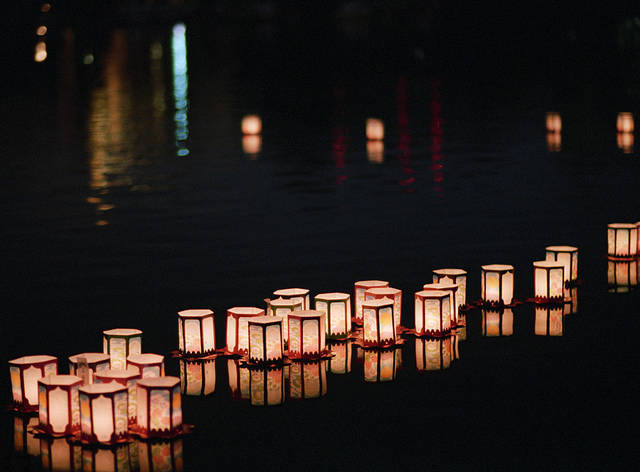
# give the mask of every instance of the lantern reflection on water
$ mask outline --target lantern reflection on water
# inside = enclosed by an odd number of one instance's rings
[[[214,392],[216,385],[216,368],[215,359],[194,361],[190,360],[180,359],[180,372],[181,390],[182,394],[192,396],[205,396]]]
[[[129,355],[134,354],[139,354],[143,351],[141,345],[143,331],[136,329],[124,329],[119,328],[103,331],[103,352],[110,355],[111,369],[126,369],[126,360]]]
[[[326,376],[327,364],[328,360],[319,360],[321,361],[301,362],[293,362],[290,366],[289,389],[289,396],[293,399],[307,399],[318,398],[327,394],[327,381]]]
[[[351,302],[349,294],[336,292],[324,293],[319,294],[314,297],[315,305],[315,309],[326,314],[326,334],[330,337],[342,337],[346,336],[350,333],[352,328],[351,321]]]
[[[265,310],[255,307],[234,307],[227,310],[226,340],[227,346],[227,350],[233,353],[243,355],[248,353],[248,322],[251,318],[265,315]]]
[[[321,357],[326,354],[326,316],[324,312],[317,310],[301,310],[289,313],[289,344],[288,357],[292,359],[308,358],[308,359]]]
[[[250,374],[249,369],[240,367],[240,360],[236,359],[228,359],[227,363],[228,379],[229,386],[232,398],[236,399],[247,400],[250,398]]]
[[[74,445],[65,438],[42,438],[39,445],[40,449],[41,466],[43,470],[56,471],[72,471],[81,470],[82,464],[82,450],[80,445]]]
[[[503,305],[509,305],[513,302],[514,279],[514,269],[512,265],[494,264],[481,266],[481,287],[482,301],[486,304]]]
[[[441,282],[437,283],[429,283],[423,285],[423,291],[441,291],[448,292],[450,296],[449,305],[450,319],[450,323],[451,327],[455,327],[458,323],[459,312],[457,302],[457,293],[459,289],[458,285],[454,283],[446,282]]]
[[[247,369],[250,376],[250,402],[252,406],[272,406],[284,404],[285,398],[284,369],[280,366],[270,366],[268,367],[263,367]]]
[[[274,297],[278,298],[282,298],[286,300],[290,300],[302,303],[302,309],[306,310],[310,309],[310,292],[308,289],[300,288],[287,288],[285,289],[280,289],[273,292]]]
[[[507,336],[513,336],[513,324],[514,318],[512,308],[505,308],[501,310],[482,309],[482,335],[486,337]]]
[[[630,259],[636,256],[638,245],[638,227],[636,224],[626,223],[612,223],[607,225],[608,245],[608,257],[613,258],[626,259]]]
[[[365,300],[377,300],[387,298],[393,300],[393,314],[396,332],[397,333],[401,323],[402,292],[402,290],[390,287],[378,287],[374,288],[368,289],[365,292]]]
[[[552,303],[560,303],[564,301],[564,270],[565,264],[560,261],[544,260],[546,261],[537,261],[533,262],[534,274],[534,301],[539,304]]]
[[[535,335],[544,336],[563,336],[563,307],[535,305],[535,322],[534,331]]]
[[[450,291],[430,290],[424,290],[415,293],[415,333],[419,336],[445,336],[451,329],[451,310],[450,305],[452,297]]]
[[[72,375],[49,375],[38,380],[38,397],[39,423],[38,430],[49,435],[66,436],[73,434],[79,429],[80,421],[79,402],[78,398],[79,388],[82,384],[82,378]]]
[[[164,362],[164,356],[158,354],[148,353],[132,355],[127,356],[127,369],[131,369],[140,372],[143,378],[152,377],[160,377],[165,375]]]
[[[215,337],[214,312],[209,309],[186,309],[178,312],[178,326],[179,352],[184,355],[199,356],[210,354],[215,351]]]
[[[576,281],[578,277],[578,248],[571,246],[548,246],[545,248],[546,254],[546,260],[551,261],[558,261],[564,263],[564,282]]]
[[[616,140],[618,148],[625,154],[629,154],[633,152],[634,144],[634,136],[633,132],[618,132]]]
[[[456,306],[458,309],[466,305],[467,271],[460,269],[456,269],[447,268],[443,269],[439,269],[433,270],[433,283],[442,283],[457,284],[458,288],[455,294],[456,302]]]
[[[364,281],[359,281],[354,284],[355,299],[354,304],[355,310],[355,317],[356,321],[363,323],[362,304],[365,300],[365,294],[366,290],[373,288],[380,287],[385,287],[389,286],[389,282],[385,281],[375,280],[362,280]]]
[[[450,367],[452,358],[452,339],[450,335],[442,338],[435,339],[415,338],[415,347],[416,369],[419,371],[432,371],[448,369]]]
[[[137,384],[137,414],[135,432],[143,437],[169,437],[182,433],[182,401],[180,391],[180,378],[168,376],[166,377],[153,377],[140,379]]]
[[[33,430],[38,424],[38,418],[34,416],[13,415],[14,431],[13,437],[14,439],[14,451],[19,454],[26,454],[31,456],[35,456],[39,455],[39,450],[40,446],[39,441],[34,435]]]
[[[366,148],[367,156],[368,161],[374,163],[379,164],[384,162],[384,141],[378,141],[368,140],[366,144]]]
[[[267,363],[282,362],[284,355],[284,345],[282,329],[282,317],[278,316],[263,316],[261,317],[253,317],[248,321],[249,343],[249,361],[253,363]]]
[[[367,140],[372,141],[382,141],[384,138],[384,124],[382,120],[375,118],[368,118],[366,121],[366,136]]]
[[[32,412],[38,410],[38,380],[52,374],[57,374],[57,358],[49,355],[33,355],[17,358],[9,361],[9,367],[11,383],[12,401],[12,406],[19,411],[24,412]]]
[[[546,112],[546,130],[549,132],[559,133],[562,129],[562,122],[561,115],[557,112]]]
[[[572,287],[568,289],[568,294],[567,299],[565,299],[564,307],[563,312],[564,315],[568,315],[577,313],[578,309],[578,287]]]
[[[559,132],[547,132],[546,137],[547,148],[549,152],[557,152],[561,151],[562,147],[562,134]]]
[[[242,135],[242,149],[244,153],[251,158],[256,158],[261,151],[262,139],[261,135]]]
[[[362,303],[363,317],[363,344],[366,346],[376,346],[381,347],[395,344],[397,340],[397,335],[393,311],[394,301],[388,298],[381,298],[383,299],[366,300]]]
[[[396,378],[398,363],[397,357],[401,349],[392,349],[383,350],[375,349],[363,349],[364,355],[364,378],[365,382],[373,382],[377,383],[391,381]]]
[[[607,275],[608,279],[608,291],[612,293],[627,293],[638,285],[638,261],[634,260],[626,261],[608,260],[608,271]]]
[[[88,448],[86,447],[82,449],[82,471],[107,472],[133,472],[139,470],[137,443],[133,442],[129,444],[123,444],[113,445],[109,447],[95,448]]]
[[[280,316],[282,319],[282,323],[283,337],[285,342],[288,342],[289,331],[288,326],[289,318],[289,314],[295,311],[303,310],[303,300],[297,298],[291,299],[277,298],[269,301],[267,309],[267,316]]]
[[[115,370],[111,369],[103,370],[97,373],[95,379],[95,383],[116,383],[126,387],[128,392],[128,415],[129,423],[134,424],[137,412],[136,398],[137,392],[137,381],[142,378],[142,374],[135,368],[131,368],[127,370]]]
[[[334,356],[329,359],[329,368],[332,374],[343,374],[351,372],[352,354],[353,347],[351,341],[347,341],[343,342],[335,342],[329,344],[329,348],[334,355]]]
[[[157,441],[138,441],[138,451],[140,472],[182,472],[184,468],[183,457],[183,445],[181,437],[176,439]]]
[[[126,440],[128,425],[128,393],[127,388],[117,383],[94,383],[79,388],[81,435],[82,442],[95,443],[110,444]]]

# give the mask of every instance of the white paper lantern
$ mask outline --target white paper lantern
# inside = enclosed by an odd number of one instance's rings
[[[111,444],[127,440],[128,424],[128,393],[127,388],[117,383],[96,383],[79,387],[81,435],[82,442],[92,443]]]
[[[49,375],[38,380],[38,393],[39,423],[38,430],[52,436],[70,436],[80,429],[79,396],[79,388],[82,384],[82,378],[72,375]]]
[[[227,344],[227,350],[234,354],[245,355],[248,351],[248,322],[251,318],[265,315],[265,310],[255,307],[234,307],[227,310],[226,340]]]
[[[137,414],[135,432],[143,438],[162,437],[171,437],[183,433],[182,422],[182,403],[180,389],[180,378],[167,376],[165,377],[155,377],[143,378],[137,382]]]
[[[128,396],[128,418],[129,424],[134,424],[136,419],[137,409],[136,396],[137,398],[137,381],[142,378],[142,375],[137,368],[131,367],[130,369],[124,370],[116,370],[112,369],[102,370],[96,373],[95,380],[96,383],[116,383],[127,388]]]
[[[285,289],[280,289],[273,292],[273,296],[277,298],[281,298],[294,301],[298,301],[302,303],[302,309],[306,310],[310,309],[310,292],[308,289],[300,288],[287,288]]]
[[[262,129],[262,125],[261,118],[257,115],[247,115],[242,118],[241,126],[242,134],[245,135],[257,135],[261,134]]]
[[[446,268],[440,269],[433,270],[433,283],[444,283],[455,284],[459,287],[456,293],[456,305],[458,310],[466,305],[467,281],[467,273],[465,270],[452,268]]]
[[[382,120],[375,118],[368,118],[366,121],[366,136],[367,140],[372,141],[382,141],[384,138],[384,124]]]
[[[452,328],[458,325],[459,314],[459,310],[457,302],[458,297],[457,295],[459,288],[457,284],[449,282],[440,282],[436,283],[429,283],[423,285],[423,291],[441,291],[448,292],[450,296],[449,308],[450,310],[450,322]]]
[[[565,264],[560,261],[554,261],[546,260],[544,261],[537,261],[533,262],[534,278],[534,301],[539,304],[552,303],[562,303],[564,300],[564,270]]]
[[[514,284],[514,269],[512,265],[493,264],[491,265],[485,265],[481,267],[481,286],[482,300],[485,304],[496,305],[509,305],[513,302]]]
[[[131,354],[139,354],[143,351],[141,345],[143,332],[137,329],[120,328],[103,331],[103,352],[110,355],[111,369],[126,369],[126,358]]]
[[[324,312],[316,310],[301,310],[289,313],[289,344],[288,357],[292,359],[312,359],[321,357],[327,353],[326,346],[326,316]]]
[[[362,303],[363,317],[363,344],[366,346],[372,346],[383,347],[395,344],[397,340],[397,335],[393,313],[393,300],[386,298],[380,299],[366,300]]]
[[[202,356],[211,354],[215,352],[215,336],[214,313],[211,309],[186,309],[178,312],[178,326],[179,352],[184,355],[193,356]]]
[[[388,298],[393,300],[393,313],[396,332],[398,332],[401,325],[402,292],[402,290],[390,287],[376,287],[365,290],[365,300],[370,300]]]
[[[263,316],[261,317],[253,317],[248,321],[249,343],[249,360],[253,363],[277,363],[282,361],[284,356],[284,343],[282,331],[282,317],[276,316]]]
[[[424,290],[415,293],[415,333],[419,336],[435,336],[437,337],[447,335],[451,329],[451,310],[450,305],[452,297],[450,291],[428,290]]]
[[[637,255],[638,245],[638,227],[636,224],[628,223],[611,223],[607,225],[608,243],[608,256],[612,258],[629,259],[633,258]]]
[[[316,310],[326,313],[326,334],[330,337],[336,338],[345,337],[350,334],[352,329],[351,318],[351,300],[349,294],[336,292],[318,294],[314,298]]]
[[[365,280],[359,281],[354,283],[355,298],[354,302],[355,312],[355,318],[359,323],[363,322],[362,308],[362,304],[365,300],[365,294],[366,290],[373,288],[380,287],[385,287],[389,286],[389,282],[385,281],[377,280]]]
[[[278,299],[269,300],[267,311],[267,316],[278,316],[282,318],[283,333],[284,341],[288,342],[289,331],[288,326],[289,314],[294,311],[303,310],[304,301],[298,298],[287,299],[283,298],[276,298]]]
[[[18,358],[9,361],[9,367],[11,383],[12,399],[12,405],[14,409],[23,412],[33,412],[38,410],[38,380],[52,374],[57,374],[57,357],[46,355],[32,355]]]
[[[79,377],[78,368],[79,362],[83,359],[86,361],[89,372],[89,383],[92,383],[95,374],[99,371],[105,370],[110,368],[110,355],[103,353],[82,353],[69,357],[69,373],[72,375],[78,375]]]
[[[578,248],[571,246],[548,246],[545,248],[546,252],[546,260],[553,261],[558,261],[564,263],[564,276],[565,282],[575,281],[578,277]]]
[[[164,356],[158,354],[148,353],[132,355],[127,356],[127,369],[133,369],[141,373],[142,378],[153,377],[160,377],[165,375],[164,362]]]

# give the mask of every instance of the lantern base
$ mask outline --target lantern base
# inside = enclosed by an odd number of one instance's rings
[[[556,297],[544,297],[536,296],[532,298],[527,299],[526,302],[533,303],[537,305],[554,306],[562,306],[565,302],[565,298],[563,295]]]
[[[244,357],[241,362],[240,367],[259,368],[267,368],[272,367],[276,368],[291,364],[291,363],[285,356],[281,359],[276,360],[264,361],[257,361]]]
[[[338,342],[343,341],[348,341],[348,340],[357,338],[357,333],[354,331],[350,331],[352,332],[340,334],[332,334],[334,335],[328,334],[326,336],[326,341],[334,341]]]
[[[324,359],[329,359],[335,355],[330,349],[326,349],[317,354],[303,353],[294,353],[290,351],[285,351],[285,356],[289,359],[293,361],[316,361]]]
[[[525,303],[515,298],[513,298],[510,304],[506,304],[500,300],[499,302],[491,301],[478,300],[471,305],[477,308],[512,308],[519,305]]]
[[[390,340],[379,343],[374,343],[366,341],[362,338],[358,338],[353,344],[364,349],[369,350],[382,350],[393,349],[402,345],[406,342],[403,338],[398,338],[394,341]]]
[[[185,352],[178,350],[174,350],[170,352],[171,358],[178,358],[188,360],[207,360],[214,359],[218,357],[228,355],[225,348],[220,348],[222,349],[213,350],[202,353]]]
[[[241,358],[247,355],[248,353],[248,349],[235,351],[229,350],[227,346],[224,347],[219,350],[219,355],[220,357],[231,358]]]
[[[415,329],[407,331],[407,333],[419,338],[441,338],[449,336],[451,333],[452,329],[446,330],[427,330],[417,331]]]
[[[156,430],[154,429],[148,430],[135,425],[129,428],[129,433],[137,438],[148,439],[169,439],[190,434],[193,430],[195,426],[187,424],[182,424],[182,425],[172,430]]]
[[[630,255],[624,256],[620,256],[612,255],[608,254],[607,257],[609,260],[618,261],[631,261],[637,258],[637,254]]]

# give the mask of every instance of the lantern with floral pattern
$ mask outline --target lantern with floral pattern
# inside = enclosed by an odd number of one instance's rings
[[[249,340],[249,351],[248,356],[251,363],[275,363],[282,362],[284,355],[284,344],[282,330],[282,317],[278,316],[264,316],[251,318],[248,322]]]
[[[301,310],[289,313],[289,342],[288,357],[292,359],[299,359],[304,358],[308,359],[321,357],[327,353],[326,346],[326,316],[324,312],[317,310]]]
[[[302,309],[306,310],[310,309],[310,292],[308,289],[300,288],[287,288],[285,289],[280,289],[273,292],[273,296],[277,298],[281,298],[294,301],[298,301],[302,303]]]
[[[157,437],[171,437],[182,433],[182,403],[180,389],[180,378],[167,376],[165,377],[155,377],[143,378],[137,382],[137,417],[134,432],[144,438]]]
[[[120,328],[103,331],[103,352],[110,355],[111,369],[126,369],[126,360],[129,355],[134,354],[139,354],[143,351],[141,345],[143,331],[136,329],[128,329]]]
[[[459,288],[458,284],[447,282],[439,282],[435,283],[429,283],[423,285],[423,291],[442,291],[450,293],[450,299],[449,304],[451,323],[451,327],[454,327],[458,325],[459,315],[459,311],[457,303],[457,295]]]
[[[89,443],[111,444],[127,440],[128,424],[128,392],[126,387],[117,383],[96,383],[79,387],[81,435],[81,441]]]
[[[350,334],[352,329],[351,320],[351,304],[350,295],[346,293],[333,292],[317,294],[314,298],[316,310],[326,313],[326,334],[330,337],[336,338],[345,337]]]
[[[401,324],[402,291],[402,290],[390,287],[376,287],[365,290],[365,300],[370,300],[388,298],[393,300],[393,313],[396,332],[398,332]]]
[[[638,227],[636,224],[628,223],[611,223],[607,225],[608,243],[608,256],[611,258],[626,259],[630,259],[636,256],[638,248]]]
[[[364,280],[360,281],[354,283],[355,299],[354,303],[355,311],[355,318],[358,323],[363,323],[362,304],[365,300],[365,294],[366,290],[373,288],[380,287],[388,287],[390,282],[378,280]]]
[[[127,356],[127,369],[134,369],[141,373],[142,378],[165,376],[164,360],[164,356],[158,354],[148,353],[132,355]]]
[[[443,336],[449,333],[451,329],[451,310],[450,305],[452,297],[450,291],[432,290],[424,290],[415,293],[415,333],[419,336]]]
[[[455,293],[456,308],[460,309],[466,305],[466,299],[467,273],[465,270],[452,268],[446,268],[440,269],[433,270],[433,283],[444,283],[455,284],[459,287]]]
[[[232,353],[242,355],[247,354],[249,341],[248,332],[248,322],[251,318],[265,315],[265,310],[255,307],[235,307],[227,309],[226,341],[227,343],[227,350]]]
[[[69,357],[69,373],[72,375],[78,375],[78,365],[81,359],[85,359],[90,372],[89,379],[89,383],[91,383],[97,372],[111,368],[110,367],[110,357],[108,354],[100,353],[82,353]]]
[[[552,303],[562,303],[564,300],[564,263],[560,261],[554,261],[547,260],[543,261],[537,261],[533,262],[534,274],[534,301],[539,304]]]
[[[9,361],[9,366],[13,408],[22,412],[32,412],[38,410],[38,380],[52,374],[57,374],[57,358],[49,355],[33,355],[17,358]]]
[[[387,298],[366,300],[362,303],[363,317],[363,344],[366,346],[372,346],[383,347],[395,344],[397,339],[397,335],[393,313],[394,300]]]
[[[482,300],[485,304],[494,305],[512,305],[514,289],[514,269],[512,265],[493,264],[491,265],[485,265],[481,267],[481,286]]]
[[[211,354],[215,351],[215,337],[214,312],[209,309],[186,309],[178,312],[178,326],[179,348],[180,354],[190,356],[203,356]]]
[[[578,248],[571,246],[548,246],[545,248],[546,252],[546,260],[553,261],[558,261],[564,263],[564,278],[565,282],[575,281],[578,277]]]
[[[82,378],[72,375],[50,375],[38,380],[38,396],[39,422],[38,431],[53,436],[66,436],[74,434],[80,428],[79,397],[79,388],[82,384]]]
[[[97,383],[116,383],[127,388],[128,396],[128,418],[129,424],[134,424],[137,412],[137,405],[136,401],[137,391],[137,381],[142,378],[142,375],[136,368],[132,367],[126,370],[120,370],[108,369],[97,372],[94,381]]]
[[[295,311],[303,310],[303,300],[296,298],[287,299],[283,298],[279,298],[270,300],[267,309],[267,316],[278,316],[282,318],[283,326],[283,337],[285,342],[288,342],[288,324],[289,314]]]

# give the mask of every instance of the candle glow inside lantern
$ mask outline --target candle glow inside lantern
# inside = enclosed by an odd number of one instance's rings
[[[608,271],[607,275],[609,288],[608,291],[612,293],[626,293],[638,285],[638,263],[636,259],[627,261],[608,260]]]
[[[215,337],[214,312],[209,309],[186,309],[178,312],[178,325],[179,351],[181,355],[196,356],[209,355],[215,351]]]
[[[456,326],[459,322],[459,314],[457,302],[457,293],[459,289],[458,285],[454,283],[444,282],[440,282],[438,283],[431,283],[423,285],[423,291],[441,291],[448,292],[450,296],[449,307],[451,323],[452,328]]]
[[[125,369],[127,357],[131,354],[140,354],[142,351],[142,331],[137,329],[122,329],[120,328],[103,331],[103,352],[110,355],[111,369]]]
[[[336,292],[319,294],[314,297],[316,310],[326,313],[326,334],[330,337],[344,337],[350,334],[352,329],[351,320],[351,302],[349,294]]]
[[[78,375],[78,364],[80,360],[84,358],[90,371],[90,377],[89,382],[91,383],[97,372],[111,368],[110,367],[110,357],[108,354],[100,353],[82,353],[69,357],[69,373],[72,375]]]
[[[175,438],[170,440],[147,442],[149,441],[138,441],[139,467],[140,472],[183,472],[184,465],[183,458],[183,444],[181,438]],[[132,468],[132,472],[137,469]]]
[[[535,305],[535,324],[534,329],[535,335],[548,336],[563,336],[563,307]]]
[[[481,267],[481,286],[482,300],[485,304],[498,305],[510,305],[513,300],[514,278],[514,269],[512,265],[493,264],[491,265],[485,265]]]
[[[380,299],[366,300],[362,303],[363,317],[363,344],[366,346],[375,346],[382,347],[392,345],[396,343],[397,336],[393,310],[394,303],[392,299],[386,298]]]
[[[288,326],[289,314],[295,311],[302,310],[303,308],[303,300],[296,298],[288,299],[282,298],[278,298],[273,300],[269,300],[267,311],[267,315],[272,316],[280,316],[282,320],[283,337],[285,342],[288,342]]]
[[[486,337],[509,336],[513,336],[513,312],[511,308],[505,308],[501,310],[482,309],[482,335]]]
[[[248,368],[240,368],[240,360],[236,359],[228,359],[227,363],[228,379],[229,386],[232,398],[244,400],[250,400],[250,373]]]
[[[86,443],[92,443],[111,444],[127,440],[128,422],[128,394],[127,387],[114,382],[110,383],[96,383],[79,387],[80,408],[81,440]]]
[[[226,340],[227,344],[227,350],[232,353],[242,355],[247,354],[249,342],[248,329],[248,322],[251,318],[265,315],[265,310],[255,307],[234,307],[227,310]]]
[[[135,433],[143,437],[171,437],[182,433],[182,403],[180,391],[180,378],[168,376],[166,377],[159,377],[143,378],[137,382],[137,415]]]
[[[326,345],[326,316],[323,311],[315,310],[302,310],[289,313],[289,336],[288,357],[292,359],[311,358],[317,358],[327,354]]]
[[[251,318],[248,323],[249,341],[249,361],[253,363],[267,363],[282,362],[284,355],[284,345],[282,329],[282,317],[278,316],[264,316]]]
[[[416,369],[421,372],[430,371],[444,370],[450,367],[452,359],[452,340],[450,336],[436,339],[415,338],[415,347]]]
[[[636,224],[626,223],[612,223],[607,226],[608,242],[608,256],[611,258],[630,259],[636,256],[638,245],[638,227]]]
[[[57,374],[57,358],[49,355],[34,355],[17,358],[9,361],[9,366],[11,385],[13,407],[19,411],[24,412],[32,412],[38,410],[38,380],[52,374]]]
[[[364,349],[364,378],[365,382],[372,382],[376,383],[392,381],[396,378],[398,362],[397,357],[400,349],[376,350]]]
[[[205,396],[214,392],[216,385],[216,368],[215,359],[193,361],[182,359],[180,361],[180,370],[181,390],[182,394],[192,396]]]
[[[370,300],[388,298],[393,300],[393,311],[395,327],[397,333],[401,323],[402,292],[402,290],[390,287],[375,287],[377,288],[372,288],[365,291],[365,300]]]
[[[634,130],[634,119],[632,113],[628,112],[619,112],[617,118],[616,125],[618,133],[632,133]]]
[[[363,319],[362,304],[365,300],[365,293],[368,289],[380,287],[388,287],[390,282],[378,280],[364,280],[360,281],[354,283],[355,293],[355,300],[354,304],[355,310],[355,317],[356,321],[362,323]]]
[[[127,369],[133,369],[141,373],[142,378],[153,377],[160,377],[165,375],[164,360],[164,356],[158,354],[148,353],[132,355],[127,356]]]
[[[537,261],[533,262],[534,274],[534,299],[535,303],[560,303],[564,301],[564,270],[565,264],[560,261],[554,261],[547,260],[543,261]]]
[[[82,384],[82,378],[72,375],[50,375],[38,380],[39,431],[52,436],[64,436],[71,435],[79,429],[80,422],[79,403],[79,388]]]
[[[372,141],[382,141],[384,138],[384,124],[382,120],[375,118],[368,118],[366,121],[366,136],[367,140]]]
[[[351,372],[352,354],[353,347],[351,341],[344,342],[336,342],[329,344],[329,348],[334,355],[334,356],[329,359],[329,368],[332,374],[345,374]]]
[[[327,384],[326,371],[327,369],[326,360],[306,362],[293,362],[290,367],[289,390],[289,396],[293,399],[310,399],[322,397],[327,394]]]
[[[310,309],[310,292],[308,289],[300,288],[287,288],[285,289],[280,289],[273,292],[273,296],[278,298],[282,298],[288,300],[298,301],[302,303],[302,309],[306,310]]]
[[[546,260],[551,261],[558,261],[564,263],[564,278],[565,282],[575,281],[578,277],[578,248],[571,246],[548,246],[545,248],[546,254]]]
[[[284,370],[282,367],[273,367],[244,369],[249,372],[250,378],[250,402],[252,406],[273,406],[283,404],[285,400],[285,393]]]
[[[446,269],[439,269],[433,270],[433,283],[442,283],[455,284],[459,287],[455,293],[455,298],[456,306],[458,309],[466,305],[467,271],[460,269],[444,268]]]
[[[424,290],[415,293],[415,333],[419,336],[443,336],[450,332],[451,328],[451,310],[450,306],[451,300],[451,292],[438,290]]]
[[[257,135],[261,134],[262,129],[262,125],[261,118],[257,115],[245,115],[241,122],[241,129],[243,135]]]
[[[96,373],[95,380],[96,383],[115,383],[127,388],[128,396],[128,416],[129,424],[135,423],[137,408],[136,398],[137,394],[137,381],[142,378],[142,374],[137,369],[133,368],[122,370],[109,369],[100,371]]]
[[[548,132],[556,133],[560,133],[562,129],[562,122],[561,115],[557,112],[546,112],[546,128]]]
[[[39,453],[41,460],[41,465],[43,470],[56,471],[74,471],[81,470],[82,466],[82,450],[79,445],[71,443],[65,438],[41,438],[39,442]]]

